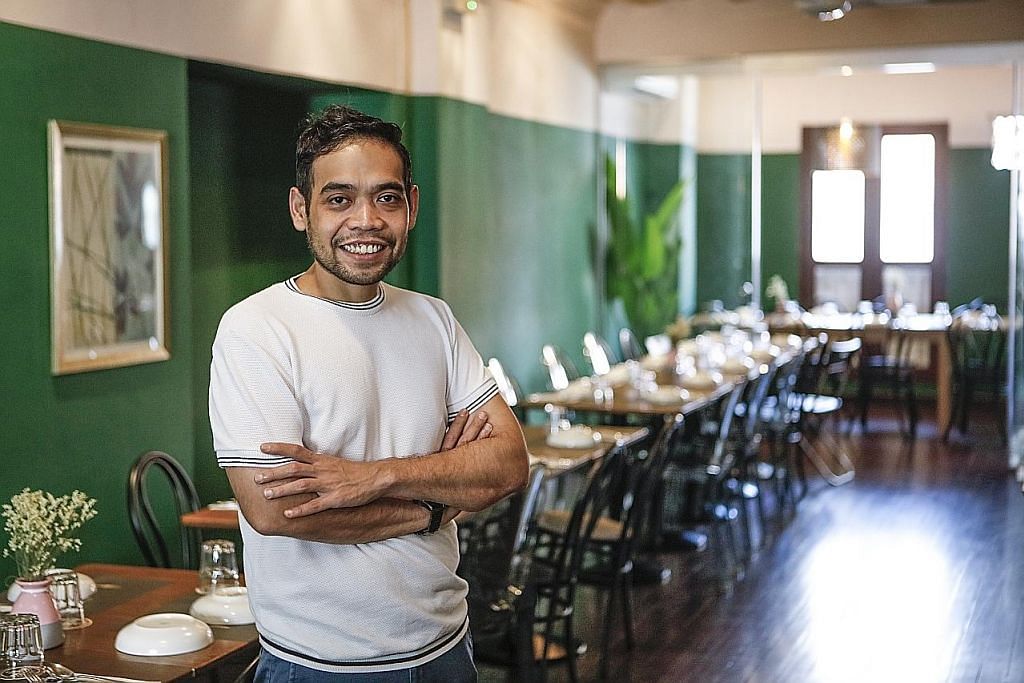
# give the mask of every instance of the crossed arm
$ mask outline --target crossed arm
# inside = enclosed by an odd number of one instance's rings
[[[226,471],[244,517],[255,530],[264,535],[283,535],[307,540],[339,544],[371,542],[413,533],[426,527],[429,513],[413,500],[424,499],[450,505],[443,521],[447,522],[461,510],[480,510],[524,486],[528,469],[525,445],[519,424],[504,401],[498,395],[488,401],[476,415],[460,415],[449,430],[441,450],[436,454],[364,462],[320,454],[295,444],[263,443],[262,452],[290,457],[296,462],[270,469],[230,468]]]

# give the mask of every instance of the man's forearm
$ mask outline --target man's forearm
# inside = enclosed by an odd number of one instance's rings
[[[314,498],[308,494],[300,494],[268,501],[262,494],[262,489],[253,482],[253,470],[246,468],[233,468],[228,470],[228,476],[243,514],[251,526],[259,533],[270,536],[284,536],[325,543],[346,544],[367,543],[415,533],[425,528],[429,521],[429,512],[415,502],[390,498],[382,498],[362,506],[349,508],[328,509],[311,516],[288,518],[283,511]]]

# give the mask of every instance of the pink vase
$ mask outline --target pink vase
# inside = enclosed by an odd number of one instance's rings
[[[12,613],[31,614],[38,616],[40,622],[43,648],[48,649],[61,645],[64,641],[64,635],[60,616],[49,590],[50,578],[38,580],[15,579],[21,591],[12,606]]]

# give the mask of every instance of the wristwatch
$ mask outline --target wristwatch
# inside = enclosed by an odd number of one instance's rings
[[[414,502],[426,508],[430,513],[430,517],[428,525],[423,530],[416,532],[419,535],[427,535],[435,533],[440,527],[442,522],[443,516],[448,506],[442,503],[423,500],[415,500]]]

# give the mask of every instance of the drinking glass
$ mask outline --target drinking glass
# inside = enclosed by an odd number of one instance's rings
[[[195,590],[201,594],[215,593],[222,588],[239,586],[239,574],[234,543],[228,540],[213,539],[202,542],[199,572],[199,585]]]
[[[45,672],[41,667],[44,657],[40,624],[37,616],[33,614],[0,614],[0,680],[24,680],[30,672],[45,676]]]
[[[84,628],[93,622],[85,617],[84,604],[81,593],[79,578],[76,572],[69,570],[51,573],[50,591],[61,617],[62,629],[67,630],[72,630]]]

